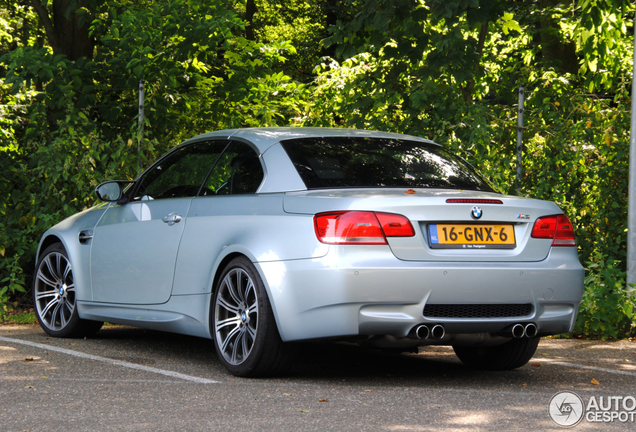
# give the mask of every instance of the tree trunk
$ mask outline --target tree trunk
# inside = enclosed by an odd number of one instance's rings
[[[339,7],[338,0],[326,0],[324,3],[323,10],[325,18],[325,24],[323,30],[324,37],[327,37],[329,34],[329,28],[332,26],[336,26],[338,18],[338,9]],[[336,44],[333,44],[327,47],[321,44],[322,46],[321,55],[324,56],[334,58],[336,57]]]
[[[89,35],[89,25],[88,21],[80,26],[80,18],[71,7],[81,7],[83,2],[76,3],[72,0],[54,0],[52,4],[52,13],[44,6],[40,0],[31,0],[31,4],[38,15],[44,27],[49,44],[52,48],[55,54],[63,54],[73,61],[83,57],[91,59],[93,55],[94,41]]]
[[[245,18],[246,24],[246,31],[245,35],[246,39],[251,40],[255,40],[254,27],[253,28],[254,22],[254,16],[257,11],[257,6],[256,8],[255,0],[247,0],[246,7],[246,14]]]
[[[479,67],[479,62],[475,67],[473,74],[473,78],[462,87],[462,91],[465,102],[472,103],[473,100],[472,95],[473,89],[475,85],[475,80],[474,75],[476,75],[478,71]],[[481,58],[485,41],[488,31],[488,22],[486,22],[481,25],[478,42],[477,49],[476,51],[480,59]]]
[[[560,36],[562,33],[558,23],[550,16],[543,15],[539,20],[541,29],[540,33],[541,41],[540,45],[543,59],[546,65],[554,67],[559,72],[566,72],[574,74],[578,73],[579,67],[578,57],[576,55],[576,46],[574,42],[562,40]],[[555,6],[562,1],[556,0],[540,0],[539,4],[542,10]]]

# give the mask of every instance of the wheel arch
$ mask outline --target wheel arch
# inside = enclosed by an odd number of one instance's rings
[[[42,252],[43,251],[50,246],[56,243],[62,243],[68,254],[68,247],[64,242],[61,237],[55,234],[50,234],[43,237],[40,242],[36,255],[35,263],[37,264],[38,261]]]
[[[213,279],[211,288],[211,292],[212,296],[214,295],[216,288],[222,273],[229,263],[236,258],[240,257],[244,257],[249,259],[249,257],[242,253],[238,252],[232,252],[227,255],[223,257],[216,267],[215,272]]]
[[[220,257],[218,263],[215,267],[212,279],[210,299],[208,307],[208,327],[212,338],[215,336],[212,329],[213,315],[212,304],[214,300],[214,296],[217,285],[224,270],[231,261],[239,257],[244,257],[250,261],[264,284],[272,310],[278,331],[282,336],[279,316],[275,303],[273,300],[272,293],[268,281],[254,257],[247,250],[239,249],[233,249],[221,258]]]
[[[73,273],[76,286],[76,294],[79,301],[88,301],[92,300],[92,294],[89,271],[88,269],[90,253],[86,248],[90,248],[89,244],[82,244],[78,241],[72,239],[77,239],[75,231],[60,231],[53,228],[43,234],[39,244],[34,265],[34,272],[44,251],[53,244],[60,243],[66,252],[69,260],[73,268]]]

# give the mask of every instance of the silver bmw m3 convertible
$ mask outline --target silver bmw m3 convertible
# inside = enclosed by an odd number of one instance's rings
[[[134,181],[108,181],[97,187],[96,193],[102,203],[60,222],[44,234],[39,245],[33,296],[39,322],[46,333],[59,337],[80,337],[96,333],[105,321],[213,339],[219,360],[233,375],[258,376],[281,374],[291,365],[298,341],[322,339],[354,341],[379,348],[406,350],[429,344],[452,345],[460,360],[470,367],[501,370],[524,366],[533,355],[541,336],[571,332],[582,293],[584,271],[578,260],[573,225],[555,203],[503,195],[461,158],[429,140],[406,135],[346,129],[296,128],[258,128],[216,131],[183,142],[152,165]]]

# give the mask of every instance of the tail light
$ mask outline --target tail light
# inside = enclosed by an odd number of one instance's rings
[[[402,215],[364,211],[339,211],[333,212],[320,213],[314,216],[314,224],[317,237],[322,243],[331,244],[355,244],[372,245],[387,244],[386,237],[408,237],[416,235],[409,220]]]
[[[535,223],[532,232],[532,238],[538,238],[553,239],[552,246],[576,246],[576,242],[572,223],[566,215],[554,215],[538,218]]]

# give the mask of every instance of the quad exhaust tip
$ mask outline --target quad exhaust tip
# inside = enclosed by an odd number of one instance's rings
[[[415,332],[418,339],[424,340],[429,338],[430,334],[430,332],[429,328],[425,325],[421,325],[416,328],[416,332]]]
[[[438,340],[443,339],[445,335],[445,329],[442,324],[437,324],[429,328],[429,326],[423,324],[415,327],[415,336],[421,340],[425,340],[431,337]],[[511,331],[512,337],[517,339],[525,337],[528,338],[532,338],[537,337],[538,331],[536,324],[532,323],[525,324],[517,323],[512,326]]]
[[[533,323],[530,323],[526,325],[525,330],[525,336],[529,338],[532,338],[538,335],[538,330],[537,326]]]
[[[434,339],[442,339],[445,335],[445,330],[443,326],[438,324],[438,325],[433,326],[431,330],[431,334]]]
[[[417,326],[415,330],[415,334],[418,339],[423,340],[427,339],[431,337],[435,339],[442,339],[445,335],[445,330],[443,326],[438,324],[431,327],[422,324],[422,325]]]
[[[514,338],[522,338],[525,334],[525,327],[521,324],[514,324],[511,331]]]
[[[538,333],[538,327],[533,323],[526,324],[526,325],[519,323],[512,326],[511,333],[514,338],[520,338],[524,337],[531,338],[535,337]]]

